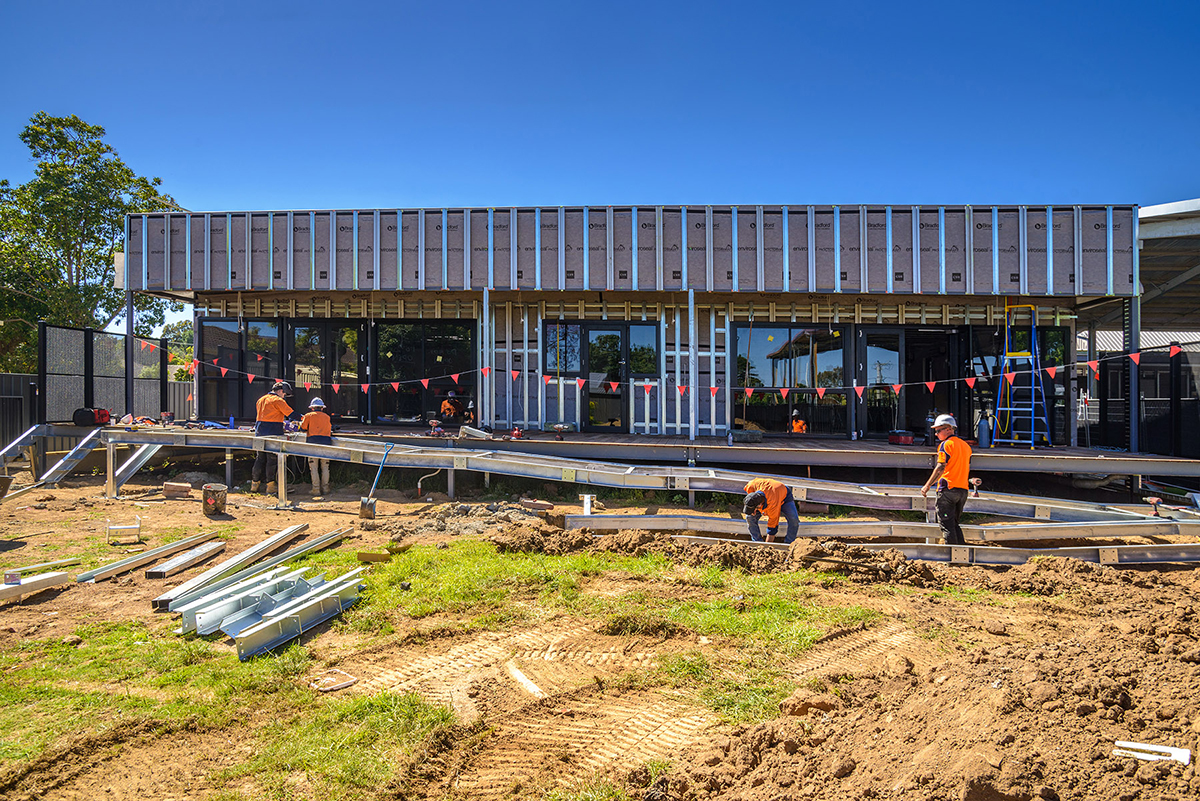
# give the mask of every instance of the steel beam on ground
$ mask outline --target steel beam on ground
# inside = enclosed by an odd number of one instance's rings
[[[6,585],[0,585],[0,600],[5,600],[11,598],[33,593],[69,582],[67,571],[44,573],[22,578],[20,584]]]
[[[217,580],[227,577],[252,563],[281,545],[298,536],[308,528],[307,522],[289,527],[213,567],[201,574],[152,600],[152,609],[169,608],[170,602],[174,599],[207,586]]]
[[[235,640],[239,657],[243,661],[277,647],[338,614],[358,601],[360,589],[359,576],[360,569],[344,575],[326,583],[309,594],[274,610],[269,618],[256,625],[241,632]]]
[[[244,606],[241,610],[223,618],[220,624],[220,630],[229,637],[236,639],[240,633],[270,618],[280,616],[278,612],[299,599],[324,594],[317,591],[329,584],[324,573],[310,578],[298,578],[287,587],[281,589],[274,593],[256,593],[252,602]]]
[[[212,582],[204,587],[197,588],[179,595],[170,601],[168,608],[171,612],[181,611],[182,607],[203,597],[209,597],[220,591],[230,589],[235,585],[268,570],[298,557],[324,548],[341,540],[351,530],[347,528],[333,531],[309,542],[297,546],[283,553],[267,559],[259,564],[253,565],[233,574]]]
[[[6,570],[5,572],[18,572],[23,574],[54,567],[60,567],[78,564],[82,561],[79,557],[69,558],[20,567]]]
[[[236,594],[216,601],[196,611],[194,618],[194,627],[198,634],[205,635],[214,633],[225,626],[226,621],[252,607],[259,605],[263,597],[278,599],[285,597],[292,597],[308,568],[302,568],[279,576]]]
[[[913,559],[949,562],[959,560],[953,559],[952,549],[966,549],[968,564],[1015,565],[1023,564],[1032,558],[1048,556],[1070,558],[1109,565],[1130,564],[1154,564],[1200,562],[1200,543],[1047,548],[1030,549],[993,546],[958,546],[912,543],[893,544],[867,544],[862,547],[874,550],[896,549]]]
[[[278,566],[222,589],[214,590],[211,594],[202,596],[173,610],[181,613],[181,626],[175,633],[186,633],[197,629],[198,617],[201,612],[234,596],[247,591],[252,592],[257,588],[285,575],[292,575],[284,568]],[[296,575],[302,574],[307,568],[301,568],[291,572]]]
[[[167,544],[120,561],[78,574],[76,578],[76,582],[88,582],[102,580],[153,562],[163,557],[189,548],[217,537],[217,531],[202,533],[186,539]]]
[[[205,543],[146,571],[145,578],[154,579],[170,577],[212,557],[225,550],[226,543],[222,541]]]

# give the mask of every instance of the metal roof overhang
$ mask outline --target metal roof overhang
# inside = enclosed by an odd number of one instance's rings
[[[1142,291],[1141,312],[1141,327],[1145,330],[1197,330],[1200,326],[1200,198],[1140,208],[1138,217],[1139,271]],[[1082,302],[1079,308],[1078,328],[1083,328],[1093,322],[1101,329],[1120,329],[1122,320],[1120,297],[1100,301]]]

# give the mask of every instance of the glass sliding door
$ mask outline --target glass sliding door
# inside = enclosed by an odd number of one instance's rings
[[[426,425],[428,420],[437,419],[450,426],[478,421],[474,405],[477,391],[476,356],[474,345],[475,325],[468,321],[432,321],[380,322],[375,325],[375,386],[373,390],[373,418],[375,423],[390,424]]]

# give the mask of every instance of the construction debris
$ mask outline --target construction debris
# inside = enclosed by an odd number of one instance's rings
[[[359,679],[339,669],[331,668],[313,676],[308,681],[309,686],[322,692],[331,692],[346,688],[356,683]]]
[[[135,524],[113,525],[110,520],[106,520],[106,540],[109,545],[130,545],[143,542],[141,531],[141,518],[137,515]],[[127,539],[132,532],[132,539]]]
[[[165,578],[174,575],[215,556],[226,548],[226,543],[222,541],[205,543],[174,558],[158,566],[146,571],[145,578],[150,579]]]
[[[4,600],[38,592],[52,587],[68,583],[68,574],[64,572],[50,572],[27,577],[21,577],[20,582],[16,584],[8,584],[0,585],[0,600]]]
[[[190,484],[179,482],[165,482],[163,485],[163,494],[165,498],[173,499],[178,498],[189,498],[192,488]]]
[[[371,552],[358,552],[355,557],[361,562],[386,562],[390,560],[392,554],[388,552],[381,553]]]

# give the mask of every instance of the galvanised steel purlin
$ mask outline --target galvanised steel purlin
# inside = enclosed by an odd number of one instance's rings
[[[187,593],[182,594],[172,599],[167,608],[171,612],[179,611],[185,606],[201,598],[214,597],[219,593],[270,569],[311,552],[320,550],[341,540],[351,530],[347,528],[336,530],[309,542],[304,543],[285,552]]]
[[[217,532],[213,531],[195,535],[191,537],[161,546],[157,548],[76,575],[76,582],[88,582],[108,577],[154,561],[161,557],[181,551],[217,537]]]
[[[298,576],[308,569],[301,568],[289,574],[285,567],[275,567],[256,574],[249,578],[211,592],[179,606],[174,611],[181,613],[181,626],[176,633],[186,633],[197,629],[197,613],[234,596],[266,584],[286,574]]]
[[[308,568],[302,568],[285,575],[261,582],[234,595],[209,602],[206,598],[196,603],[205,603],[203,607],[195,610],[191,616],[192,624],[191,629],[181,627],[183,631],[194,630],[202,637],[220,631],[226,619],[243,611],[250,606],[256,605],[262,595],[275,596],[291,592]]]
[[[358,577],[360,569],[328,582],[309,594],[273,610],[271,616],[254,626],[240,632],[235,640],[239,657],[243,661],[262,653],[299,636],[304,632],[342,612],[358,601],[361,586]]]

